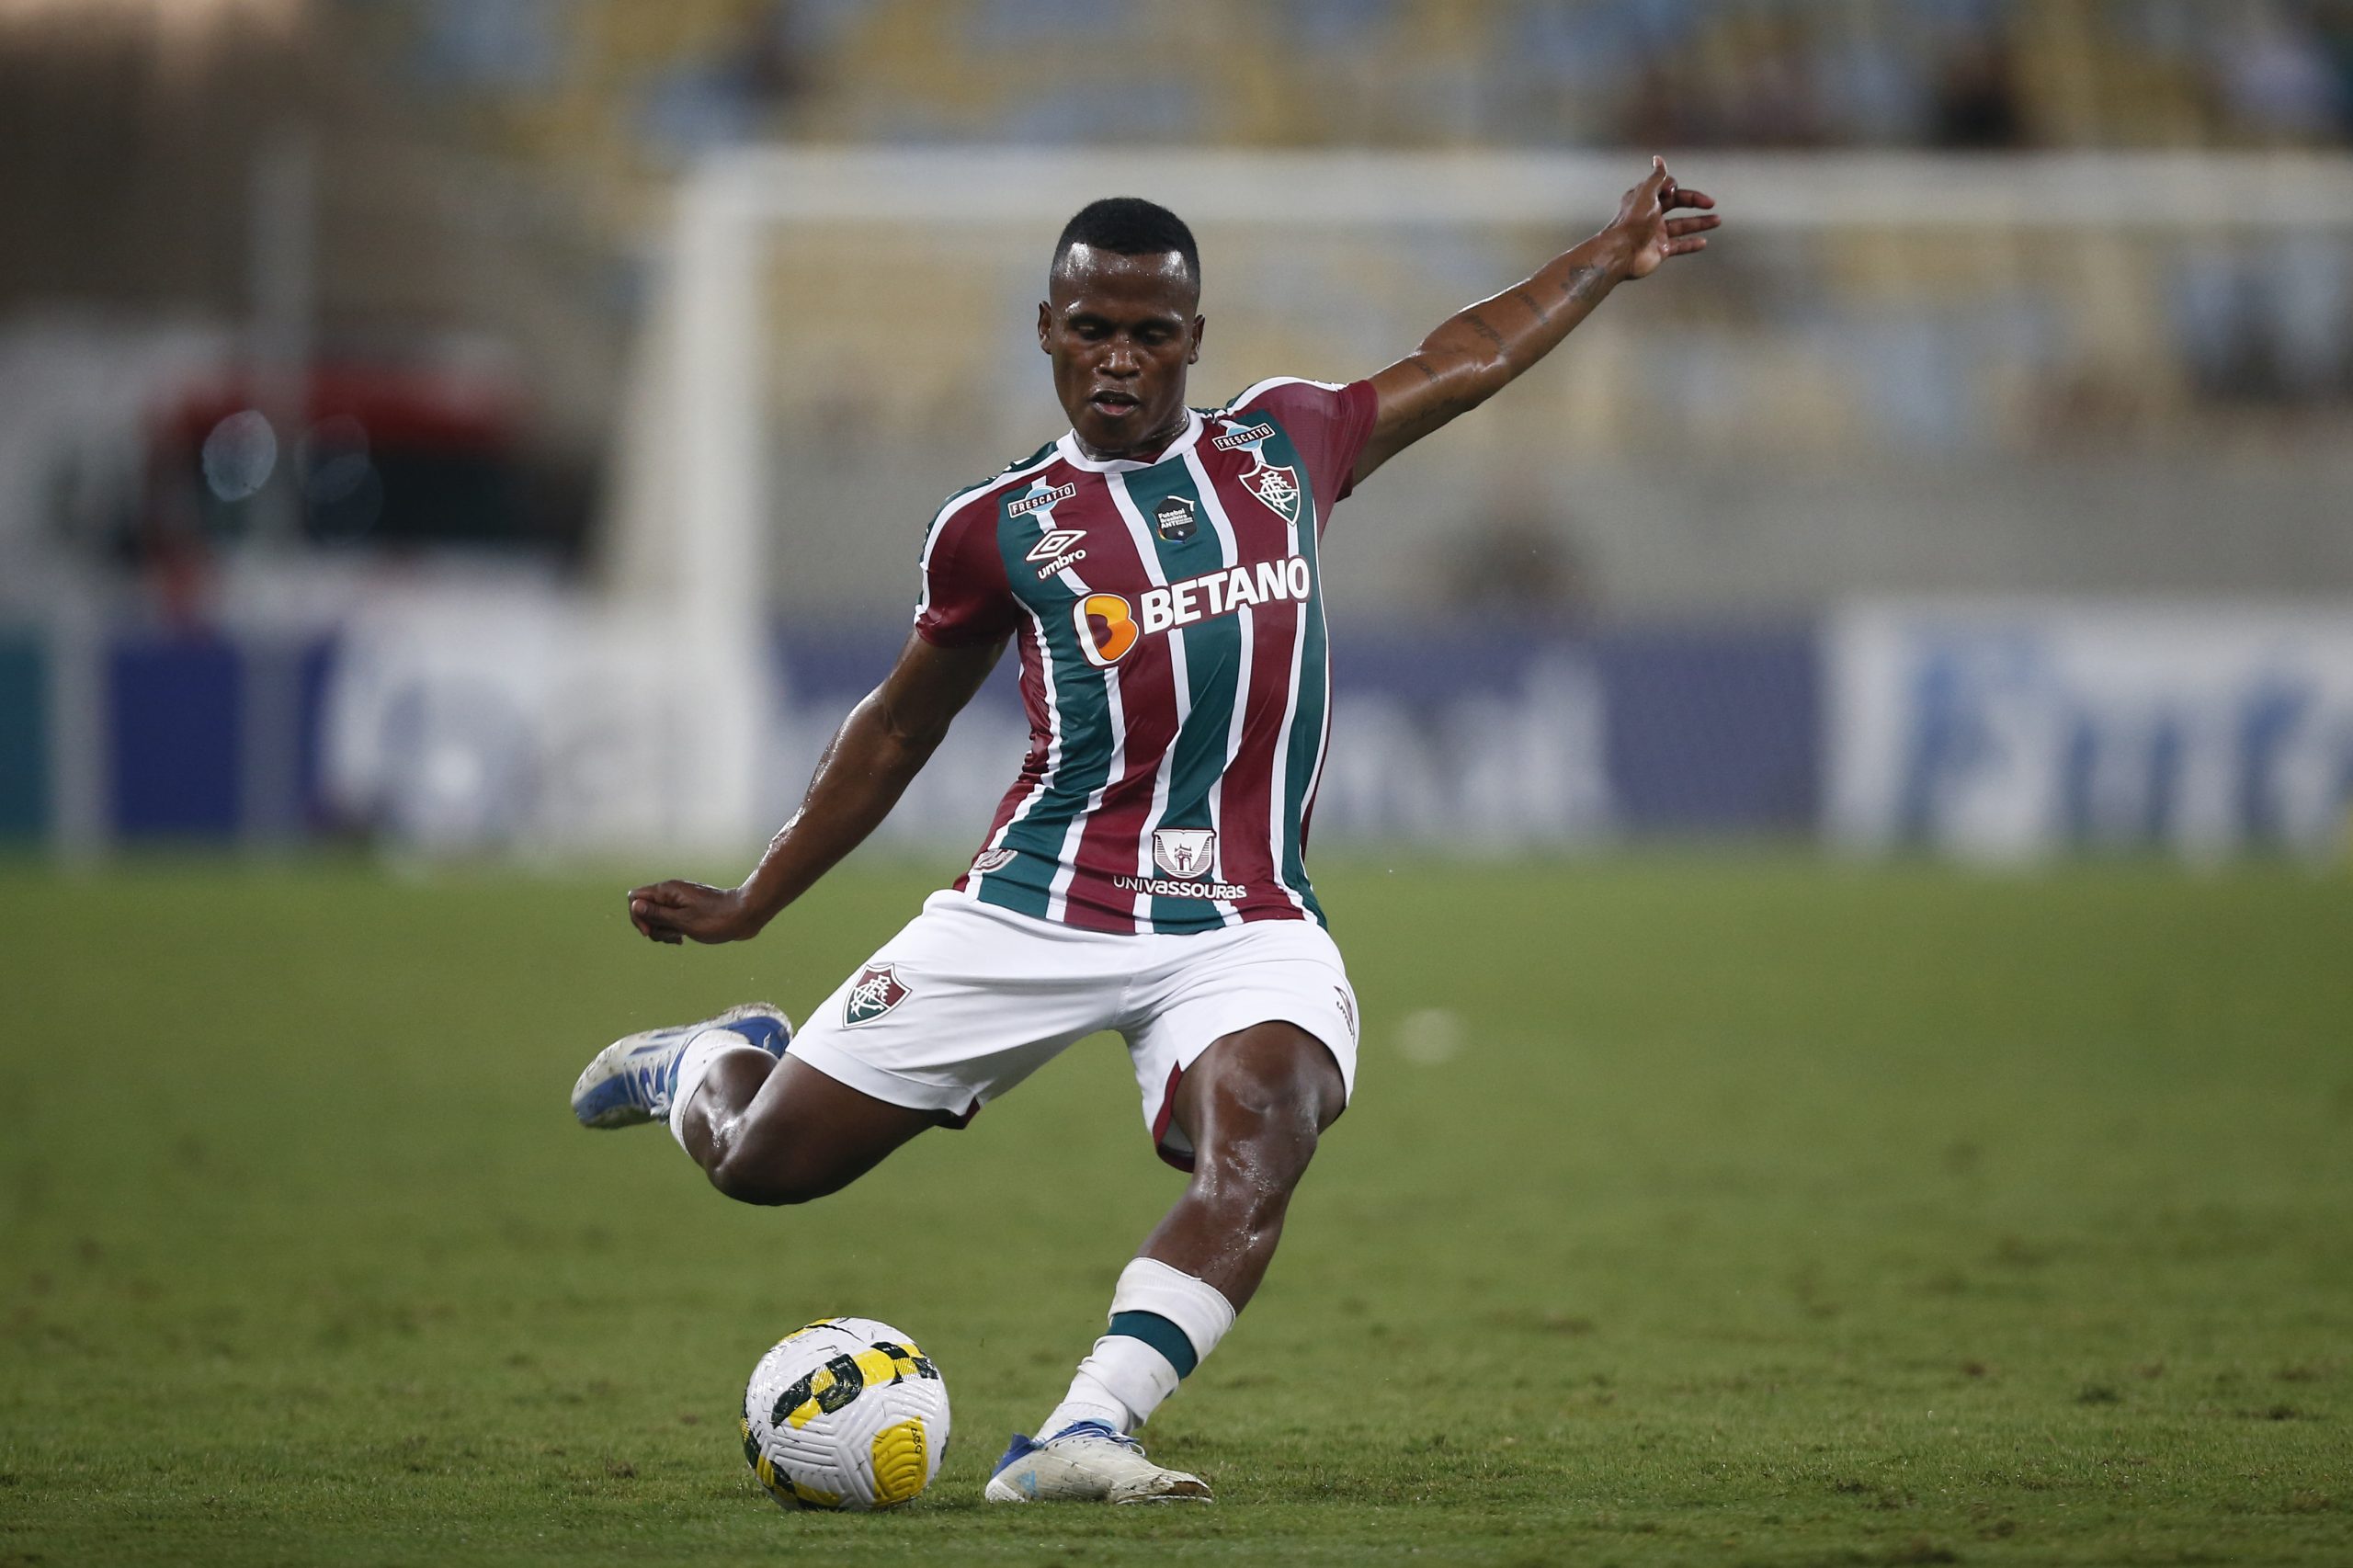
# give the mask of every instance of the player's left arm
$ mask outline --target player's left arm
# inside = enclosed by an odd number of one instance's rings
[[[1415,352],[1371,378],[1378,402],[1374,426],[1352,472],[1358,484],[1392,456],[1487,400],[1558,346],[1620,281],[1646,277],[1673,256],[1699,252],[1721,220],[1711,212],[1677,216],[1715,206],[1711,197],[1681,187],[1658,157],[1648,177],[1627,193],[1612,223],[1518,284],[1459,312],[1426,337]]]

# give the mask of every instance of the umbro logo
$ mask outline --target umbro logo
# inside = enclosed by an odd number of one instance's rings
[[[1036,545],[1029,551],[1026,559],[1032,562],[1040,562],[1036,573],[1037,579],[1041,583],[1086,558],[1087,551],[1078,543],[1085,536],[1081,529],[1051,529],[1043,534]]]
[[[1055,528],[1045,532],[1027,554],[1026,559],[1032,562],[1046,561],[1060,555],[1085,537],[1083,530],[1075,529]]]

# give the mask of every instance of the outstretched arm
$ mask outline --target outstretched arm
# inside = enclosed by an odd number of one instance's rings
[[[750,938],[879,826],[944,737],[951,722],[973,696],[1003,651],[1004,642],[943,648],[912,633],[890,676],[852,710],[821,759],[801,807],[773,838],[756,869],[733,890],[674,880],[634,889],[629,895],[630,918],[641,933],[654,941],[716,943]]]
[[[1721,222],[1712,213],[1677,218],[1677,211],[1714,207],[1712,198],[1678,187],[1662,159],[1654,158],[1651,174],[1625,196],[1616,219],[1594,237],[1562,255],[1519,284],[1460,312],[1430,334],[1415,352],[1372,378],[1379,405],[1374,426],[1352,475],[1358,483],[1394,454],[1483,403],[1553,349],[1620,281],[1646,277],[1670,257],[1705,249],[1704,233]]]

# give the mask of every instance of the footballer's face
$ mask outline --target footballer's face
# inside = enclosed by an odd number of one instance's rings
[[[1196,312],[1199,289],[1179,253],[1127,256],[1074,244],[1050,275],[1049,298],[1039,305],[1039,344],[1051,358],[1056,394],[1084,450],[1096,459],[1155,457],[1184,428],[1187,370],[1199,358],[1204,324]]]

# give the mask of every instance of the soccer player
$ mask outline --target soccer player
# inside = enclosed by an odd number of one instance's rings
[[[593,1128],[662,1120],[720,1191],[747,1203],[799,1204],[840,1189],[927,1128],[960,1125],[1079,1038],[1112,1028],[1129,1043],[1154,1147],[1191,1181],[1117,1280],[1107,1326],[1034,1439],[1017,1435],[985,1490],[989,1500],[1208,1501],[1203,1481],[1152,1463],[1131,1435],[1218,1344],[1262,1281],[1296,1184],[1352,1090],[1358,1022],[1354,996],[1302,862],[1330,707],[1319,549],[1334,506],[1392,456],[1495,394],[1557,346],[1617,285],[1704,247],[1714,203],[1654,163],[1608,225],[1508,290],[1465,309],[1369,381],[1262,381],[1214,412],[1186,406],[1187,374],[1202,347],[1201,268],[1191,232],[1170,211],[1134,198],[1096,201],[1073,217],[1056,244],[1036,327],[1071,431],[944,505],[925,534],[915,628],[886,680],[853,710],[819,764],[802,803],[737,888],[665,881],[629,894],[631,921],[654,942],[751,938],[881,824],[1011,641],[1017,643],[1032,744],[968,870],[830,996],[797,1034],[766,1005],[620,1040],[598,1055],[574,1087],[574,1114]]]

